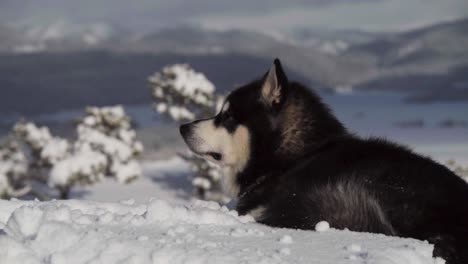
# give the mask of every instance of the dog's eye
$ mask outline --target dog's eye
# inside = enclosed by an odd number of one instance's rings
[[[223,116],[222,121],[223,125],[229,127],[227,126],[231,126],[234,125],[235,121],[235,120],[231,112],[229,111],[228,111],[223,114]]]
[[[228,112],[225,112],[223,118],[224,122],[230,122],[234,121],[234,118],[231,112],[230,111],[226,111]]]

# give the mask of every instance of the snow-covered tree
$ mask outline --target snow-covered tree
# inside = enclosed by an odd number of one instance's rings
[[[149,77],[149,82],[152,89],[152,96],[155,102],[153,107],[157,112],[166,116],[171,120],[177,122],[185,122],[213,115],[216,111],[222,101],[222,97],[216,94],[214,84],[207,79],[203,74],[195,71],[187,64],[174,64],[163,68],[161,72],[158,72]],[[220,186],[220,171],[215,165],[190,153],[180,155],[186,160],[191,163],[194,173],[194,177],[192,183],[196,190],[196,194],[200,199],[214,200],[222,202],[226,201],[226,197],[222,193]]]
[[[148,78],[152,89],[152,94],[155,102],[154,107],[157,112],[168,115],[172,120],[179,121],[189,121],[194,119],[198,116],[212,114],[216,103],[217,97],[214,93],[216,87],[201,73],[196,72],[187,64],[176,64],[162,68],[162,72],[158,72]]]
[[[25,180],[28,167],[28,162],[26,157],[22,151],[18,143],[10,138],[0,146],[0,198],[4,198],[21,196],[28,192],[29,192],[29,187],[26,185]]]
[[[34,123],[30,122],[20,121],[14,126],[13,131],[17,138],[27,145],[31,155],[33,156],[33,165],[38,166],[51,166],[67,155],[69,149],[69,145],[68,141],[59,137],[52,136],[48,128],[46,127],[37,127]]]
[[[113,107],[90,107],[86,109],[86,113],[84,117],[80,119],[77,125],[77,139],[73,146],[69,155],[55,164],[50,172],[49,181],[49,185],[65,191],[71,186],[75,184],[91,184],[100,180],[104,177],[111,177],[122,183],[127,183],[137,178],[142,174],[140,166],[136,158],[143,150],[142,144],[136,140],[136,134],[131,125],[131,121],[121,105]]]
[[[70,149],[70,145],[68,141],[59,137],[53,136],[48,128],[44,126],[40,127],[33,123],[22,120],[13,126],[13,133],[17,140],[20,143],[23,154],[27,160],[27,172],[25,176],[24,182],[28,185],[32,195],[41,199],[48,199],[55,196],[51,193],[55,189],[49,189],[47,185],[49,178],[49,174],[52,168],[59,162],[69,156]],[[56,188],[59,193],[61,198],[67,198],[69,189]]]
[[[127,183],[135,179],[141,175],[141,169],[135,158],[142,153],[143,149],[142,143],[136,140],[136,132],[132,127],[130,118],[125,112],[122,106],[116,106],[112,107],[104,107],[100,108],[94,107],[87,108],[87,114],[81,121],[77,128],[78,134],[78,148],[88,148],[85,146],[90,146],[90,148],[100,152],[106,156],[107,162],[106,175],[114,178],[121,183]]]
[[[67,199],[70,189],[76,185],[92,184],[106,177],[111,177],[122,183],[128,183],[141,175],[141,168],[136,158],[143,150],[142,144],[136,140],[136,133],[132,127],[130,119],[121,106],[112,107],[87,107],[85,116],[78,121],[76,126],[77,134],[77,140],[71,143],[64,139],[52,135],[47,127],[39,127],[30,122],[20,121],[13,127],[13,135],[20,144],[12,141],[0,148],[0,194],[6,197],[25,195],[27,189],[34,196],[46,199],[57,196],[50,192],[56,191],[61,199]],[[39,191],[32,187],[42,186]]]

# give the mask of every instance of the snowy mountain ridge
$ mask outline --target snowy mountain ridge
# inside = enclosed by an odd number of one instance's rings
[[[23,54],[24,53],[34,53],[58,50],[76,50],[96,47],[105,41],[108,41],[112,36],[116,34],[115,29],[108,24],[100,23],[84,24],[80,25],[74,24],[66,20],[61,19],[49,24],[43,25],[24,26],[16,29],[21,38],[9,47],[13,53]]]
[[[20,62],[29,58],[23,53],[48,57],[72,56],[76,53],[108,52],[112,57],[131,56],[130,61],[141,60],[141,55],[156,56],[167,55],[183,57],[188,61],[196,57],[204,56],[208,59],[231,56],[241,56],[259,60],[270,60],[275,57],[281,57],[290,70],[298,75],[304,76],[317,88],[330,88],[340,86],[348,86],[358,90],[388,90],[409,93],[416,101],[457,100],[467,100],[466,89],[456,88],[467,83],[466,76],[462,74],[468,65],[467,46],[468,18],[454,21],[441,23],[415,30],[395,33],[373,33],[350,30],[346,31],[330,32],[323,30],[303,29],[296,32],[282,33],[260,32],[234,29],[226,30],[215,30],[192,26],[177,26],[161,28],[151,33],[139,34],[127,31],[114,25],[95,23],[84,25],[77,25],[61,20],[49,25],[33,26],[18,29],[0,25],[0,51],[4,56],[20,53]],[[23,83],[5,75],[6,83]],[[435,81],[425,82],[431,77]],[[15,67],[16,63],[5,66]]]

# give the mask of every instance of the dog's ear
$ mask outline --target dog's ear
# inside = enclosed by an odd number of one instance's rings
[[[275,59],[273,64],[269,71],[265,75],[262,86],[261,91],[261,97],[263,102],[268,106],[274,108],[278,108],[283,103],[288,87],[288,80],[280,63],[279,59]]]

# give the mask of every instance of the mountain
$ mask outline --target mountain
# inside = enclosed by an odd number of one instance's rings
[[[355,45],[350,52],[361,52],[369,54],[376,58],[380,67],[414,67],[424,65],[427,70],[431,71],[444,70],[448,67],[466,63],[468,60],[468,19],[464,19],[440,24],[412,31],[390,35],[362,45]]]
[[[379,90],[388,90],[405,92],[410,94],[409,101],[422,101],[427,102],[441,100],[451,101],[456,100],[468,100],[468,44],[468,18],[436,25],[412,31],[387,36],[368,43],[351,47],[344,56],[356,57],[360,56],[374,62],[373,63],[376,74],[355,84],[356,89]]]
[[[53,112],[59,110],[81,108],[86,105],[125,104],[141,104],[150,103],[146,80],[148,76],[168,64],[183,62],[191,63],[196,70],[203,72],[222,92],[234,86],[245,83],[266,70],[275,56],[281,58],[294,79],[303,81],[315,89],[330,89],[347,92],[358,90],[386,90],[406,93],[409,102],[422,102],[468,100],[468,31],[468,18],[402,33],[373,34],[362,32],[323,32],[310,30],[298,36],[273,36],[255,32],[236,30],[216,31],[193,27],[180,27],[168,28],[146,35],[140,36],[109,25],[96,24],[79,26],[62,23],[46,26],[16,29],[9,27],[0,27],[0,85],[2,92],[0,99],[0,115],[12,114],[27,115]],[[306,40],[317,39],[318,43],[312,44]],[[17,49],[22,45],[31,49]],[[331,43],[324,51],[325,43]],[[340,41],[346,44],[340,48]]]
[[[151,34],[141,36],[120,30],[108,25],[99,24],[81,25],[71,25],[62,20],[47,26],[39,26],[17,30],[23,37],[9,46],[9,51],[17,54],[46,52],[50,53],[104,50],[119,53],[141,53],[162,54],[167,53],[187,55],[241,54],[271,60],[276,57],[280,57],[292,70],[302,75],[307,76],[316,88],[330,87],[343,84],[343,80],[353,80],[369,68],[360,58],[343,58],[331,55],[347,45],[346,43],[336,42],[325,42],[318,46],[310,45],[298,45],[287,39],[274,37],[263,33],[239,30],[218,31],[186,26],[163,29]]]
[[[294,71],[302,75],[307,76],[316,88],[320,88],[329,87],[341,84],[343,79],[352,79],[359,73],[354,69],[358,69],[365,72],[366,66],[362,64],[360,58],[347,58],[343,59],[338,56],[331,56],[316,46],[307,46],[297,45],[283,38],[276,38],[266,34],[255,32],[239,30],[213,31],[194,27],[179,27],[162,30],[157,32],[132,43],[130,50],[157,53],[173,52],[181,54],[243,54],[271,60],[277,56]]]
[[[44,52],[66,52],[101,49],[109,43],[119,43],[121,39],[120,35],[124,38],[133,35],[117,26],[101,23],[79,24],[74,24],[65,20],[58,20],[52,23],[47,24],[24,26],[26,25],[10,26],[0,26],[0,52],[20,54]]]
[[[437,73],[444,73],[451,69],[468,63],[468,19],[453,21],[403,33],[390,35],[362,45],[356,45],[350,48],[346,55],[351,56],[364,56],[371,57],[375,62],[375,66],[380,72],[379,77],[406,74]]]
[[[323,43],[345,43],[349,46],[360,45],[365,44],[371,42],[388,35],[392,33],[386,33],[368,32],[360,30],[329,30],[325,29],[309,28],[300,27],[285,33],[283,38],[289,40],[297,45],[306,46],[315,46],[320,45]]]

